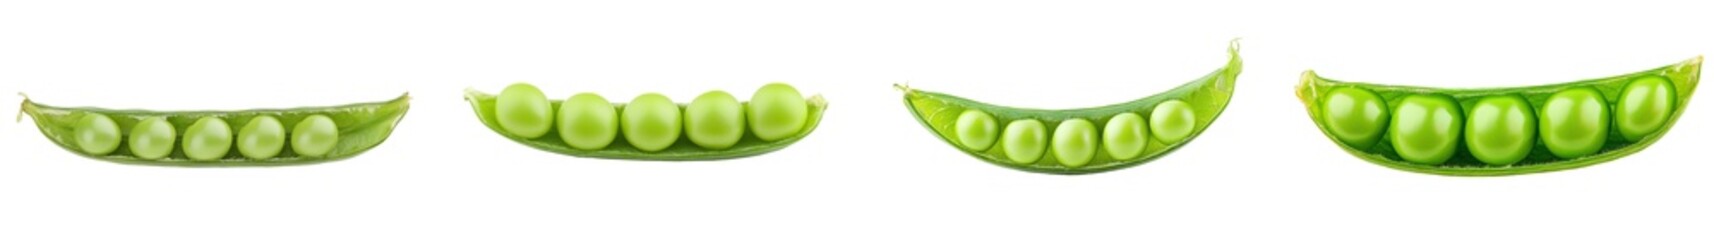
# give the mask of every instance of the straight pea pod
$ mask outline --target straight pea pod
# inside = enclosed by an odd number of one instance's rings
[[[19,111],[31,117],[44,136],[64,149],[89,158],[127,164],[196,167],[300,165],[326,162],[353,157],[384,142],[409,109],[409,95],[403,95],[392,100],[334,106],[226,111],[173,111],[125,110],[89,107],[64,107],[41,104],[25,98]]]
[[[1309,71],[1304,72],[1296,92],[1311,118],[1328,138],[1347,152],[1368,162],[1395,169],[1428,174],[1463,176],[1497,176],[1537,173],[1579,168],[1615,160],[1645,149],[1664,135],[1683,113],[1699,81],[1702,60],[1701,56],[1678,63],[1623,75],[1537,86],[1473,89],[1459,89],[1371,84],[1328,79]]]
[[[905,93],[903,99],[907,108],[922,125],[940,139],[967,154],[992,164],[1023,171],[1054,174],[1087,174],[1116,170],[1148,162],[1161,157],[1185,145],[1209,127],[1227,106],[1235,89],[1235,82],[1244,65],[1238,54],[1238,44],[1234,40],[1228,50],[1230,57],[1224,66],[1203,77],[1166,91],[1126,102],[1097,107],[1053,110],[1020,108],[991,104],[942,93],[921,90],[899,85],[894,86]]]

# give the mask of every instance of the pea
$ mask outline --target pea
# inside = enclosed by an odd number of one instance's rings
[[[1084,119],[1071,119],[1060,123],[1054,131],[1052,141],[1052,152],[1062,165],[1074,168],[1087,165],[1095,155],[1098,144],[1096,129],[1092,122]]]
[[[1190,105],[1184,101],[1175,99],[1163,102],[1156,106],[1149,117],[1150,123],[1150,127],[1155,138],[1167,144],[1176,143],[1186,138],[1195,130],[1197,117],[1194,111]]]
[[[1389,131],[1393,132],[1391,142],[1400,157],[1406,160],[1426,164],[1440,164],[1449,159],[1455,152],[1460,135],[1463,122],[1462,110],[1451,96],[1419,94],[1403,98],[1394,112]]]
[[[572,96],[562,103],[558,112],[557,127],[561,140],[571,147],[588,150],[605,148],[610,145],[618,134],[619,125],[618,114],[611,102],[594,93],[580,93]]]
[[[1554,94],[1542,105],[1540,130],[1543,140],[1551,154],[1565,158],[1577,157],[1592,154],[1600,150],[1606,141],[1609,123],[1609,115],[1606,103],[1598,90],[1585,87],[1568,89]]]
[[[978,151],[985,150],[992,146],[999,136],[998,124],[993,116],[979,110],[969,109],[961,113],[957,119],[955,129],[960,144],[967,149]]]
[[[801,94],[792,86],[782,83],[772,83],[763,86],[755,92],[751,99],[747,110],[750,127],[756,136],[762,140],[771,141],[782,139],[799,133],[804,127],[808,113],[807,104]]]
[[[182,141],[182,149],[189,158],[195,160],[215,160],[226,156],[232,146],[233,135],[230,127],[224,120],[214,117],[204,117],[198,119],[186,129]]]
[[[505,88],[500,94],[495,106],[495,113],[498,117],[500,125],[509,133],[527,138],[535,138],[546,134],[552,128],[553,118],[551,105],[544,94],[534,86],[526,83],[515,83]]]
[[[723,91],[716,90],[704,93],[692,101],[685,109],[684,121],[687,136],[695,144],[707,149],[725,149],[737,144],[745,132],[744,107],[735,97]]]
[[[1646,76],[1629,82],[1622,90],[1616,109],[1616,126],[1621,136],[1630,141],[1640,141],[1647,135],[1657,132],[1665,125],[1675,109],[1677,96],[1674,85],[1666,79],[1658,76]]]
[[[650,93],[636,97],[624,107],[620,116],[622,133],[630,144],[643,151],[659,151],[670,146],[678,139],[680,134],[681,118],[679,109],[670,99],[663,95],[655,93]]]
[[[245,126],[241,128],[238,134],[238,138],[237,147],[241,155],[253,159],[267,159],[275,157],[280,153],[284,146],[286,138],[285,131],[279,120],[271,116],[258,116],[250,120]]]
[[[1048,146],[1046,136],[1046,129],[1042,121],[1031,119],[1010,122],[1005,128],[1001,142],[1003,148],[1007,157],[1014,163],[1019,164],[1030,164],[1040,159]]]
[[[1360,148],[1367,148],[1375,144],[1383,134],[1390,117],[1385,100],[1371,91],[1353,87],[1339,87],[1329,91],[1321,101],[1321,106],[1324,110],[1320,120],[1327,123],[1326,129],[1341,142]]]
[[[164,118],[159,116],[143,118],[132,127],[128,141],[128,145],[131,153],[142,159],[153,160],[157,160],[166,157],[172,152],[177,136],[176,128]]]
[[[1534,146],[1537,120],[1533,109],[1526,99],[1518,95],[1500,95],[1481,98],[1470,110],[1469,117],[1465,128],[1466,146],[1476,159],[1490,165],[1508,165],[1516,163],[1528,156]]]
[[[95,155],[106,155],[116,150],[121,140],[120,130],[115,122],[110,118],[104,115],[91,113],[85,115],[75,124],[77,144],[84,153]]]
[[[1102,147],[1113,159],[1131,159],[1141,155],[1146,148],[1150,135],[1144,119],[1136,113],[1126,112],[1116,115],[1107,121],[1102,133]]]
[[[1420,173],[1461,176],[1495,176],[1540,173],[1585,167],[1615,160],[1647,148],[1673,124],[1699,78],[1702,58],[1633,73],[1546,85],[1472,89],[1460,89],[1348,82],[1324,78],[1306,70],[1296,92],[1314,121],[1326,136],[1347,152],[1360,159],[1394,169]],[[1380,120],[1389,121],[1388,130],[1373,129],[1370,124]],[[1368,138],[1385,136],[1390,141],[1368,142]],[[1391,109],[1390,114],[1377,114],[1373,109]]]
[[[88,158],[118,163],[167,166],[271,166],[313,164],[348,158],[373,148],[383,142],[408,110],[410,97],[406,95],[387,101],[358,103],[330,106],[220,111],[180,111],[116,110],[93,107],[60,107],[41,104],[25,99],[20,110],[34,120],[39,130],[52,141],[63,148],[80,152],[89,144],[79,144],[79,133],[93,128],[75,128],[86,115],[99,115],[111,118],[116,143],[122,139],[127,151],[111,150],[102,155],[84,154]],[[351,125],[346,142],[339,140],[340,132],[332,118]],[[297,124],[293,131],[285,131],[289,124]],[[286,152],[285,145],[292,145],[293,152]],[[336,145],[340,151],[331,152]],[[116,134],[122,131],[127,135]]]
[[[319,114],[307,117],[297,123],[292,130],[290,139],[293,152],[299,155],[317,157],[324,156],[328,154],[337,146],[341,139],[339,126],[328,116]]]

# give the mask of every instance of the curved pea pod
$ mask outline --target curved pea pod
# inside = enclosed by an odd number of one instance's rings
[[[678,116],[673,116],[674,122],[678,122],[680,129],[670,131],[677,139],[658,149],[645,150],[627,140],[624,131],[609,128],[606,132],[611,135],[610,140],[604,139],[594,149],[584,149],[573,146],[561,137],[560,127],[552,127],[538,137],[528,137],[513,133],[502,126],[497,107],[499,95],[485,93],[472,89],[467,89],[464,98],[471,106],[479,121],[495,132],[511,140],[536,149],[570,156],[609,159],[691,161],[732,159],[759,155],[783,149],[806,137],[816,129],[828,105],[827,101],[819,94],[803,100],[808,108],[801,128],[794,133],[776,139],[766,140],[759,137],[753,128],[741,127],[742,135],[735,143],[723,144],[716,149],[699,146],[697,142],[692,140],[689,131],[683,129]],[[548,100],[550,116],[561,109],[565,99]],[[627,104],[613,103],[614,112],[623,112]],[[676,112],[684,113],[689,104],[676,103]],[[744,101],[741,108],[748,109],[753,104]]]
[[[1347,152],[1368,162],[1399,170],[1429,174],[1459,176],[1500,176],[1547,172],[1578,168],[1615,160],[1645,149],[1664,135],[1682,114],[1700,79],[1701,56],[1675,64],[1622,75],[1538,86],[1472,89],[1457,89],[1371,84],[1327,79],[1311,71],[1304,72],[1295,93],[1304,104],[1309,115],[1327,137]]]
[[[19,110],[32,118],[43,135],[66,150],[89,158],[127,164],[192,167],[274,166],[314,164],[350,158],[375,147],[385,141],[409,109],[409,94],[388,101],[329,106],[280,109],[260,109],[229,111],[163,111],[50,106],[25,99]],[[91,151],[90,143],[116,143],[102,151]],[[314,122],[300,134],[294,134],[308,118]],[[287,140],[289,136],[304,138]],[[104,120],[91,123],[90,119]],[[257,119],[258,124],[248,124]]]
[[[1228,51],[1230,57],[1226,65],[1205,76],[1167,91],[1127,102],[1088,108],[1055,110],[1018,108],[991,104],[942,93],[921,90],[899,85],[894,86],[904,92],[904,104],[920,123],[943,141],[972,156],[992,164],[1023,171],[1054,174],[1085,174],[1111,171],[1145,163],[1166,155],[1190,142],[1214,122],[1227,106],[1235,90],[1235,82],[1242,69],[1237,42],[1233,41]]]

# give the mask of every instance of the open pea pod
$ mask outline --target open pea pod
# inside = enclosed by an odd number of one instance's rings
[[[1018,108],[985,103],[956,96],[895,85],[904,92],[904,103],[919,122],[942,140],[968,154],[992,164],[1024,171],[1055,174],[1086,174],[1115,170],[1148,162],[1163,156],[1183,146],[1202,133],[1226,108],[1234,92],[1236,78],[1242,70],[1242,61],[1238,54],[1238,46],[1235,40],[1228,50],[1230,57],[1226,65],[1205,76],[1167,91],[1127,102],[1088,108],[1055,110]]]
[[[1682,114],[1698,83],[1702,56],[1679,63],[1624,75],[1537,86],[1473,89],[1456,89],[1386,85],[1339,81],[1321,77],[1312,71],[1305,71],[1296,92],[1311,117],[1325,135],[1350,154],[1369,162],[1398,170],[1439,175],[1470,176],[1498,176],[1546,172],[1578,168],[1615,160],[1646,148],[1664,135]]]
[[[40,104],[25,98],[20,110],[32,118],[43,135],[66,150],[89,158],[127,164],[199,167],[303,165],[351,158],[384,142],[409,109],[408,94],[388,101],[363,103],[335,106],[227,111],[174,111],[124,110],[88,107],[63,107]]]
[[[497,109],[498,96],[468,88],[464,97],[470,104],[477,117],[485,126],[507,138],[530,147],[545,151],[578,157],[636,160],[662,160],[685,161],[716,160],[732,159],[763,154],[779,150],[789,146],[807,136],[815,130],[822,118],[828,103],[822,96],[816,95],[804,100],[808,108],[806,117],[801,129],[794,133],[777,139],[765,140],[761,138],[753,130],[738,126],[739,131],[744,131],[735,143],[720,149],[713,149],[700,146],[693,140],[690,131],[674,130],[676,138],[663,148],[651,151],[646,151],[627,140],[625,134],[613,134],[603,141],[605,145],[596,149],[582,149],[574,147],[561,138],[560,128],[556,127],[545,129],[545,133],[537,137],[525,137],[506,130],[502,125]],[[564,99],[548,100],[550,111],[560,110]],[[623,112],[627,104],[612,103],[615,112]],[[688,104],[677,104],[676,111],[685,112]],[[747,109],[751,104],[745,101],[740,109]],[[609,133],[617,133],[618,130],[608,129]]]

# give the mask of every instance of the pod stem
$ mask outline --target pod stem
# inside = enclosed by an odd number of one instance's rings
[[[27,95],[22,92],[18,92],[18,95],[24,98],[23,102],[20,105],[17,114],[15,118],[15,123],[20,123],[24,114],[26,108],[30,105],[31,101]]]
[[[896,83],[892,85],[895,89],[906,93],[909,94],[915,94],[918,92],[912,88],[906,83],[904,84]]]

